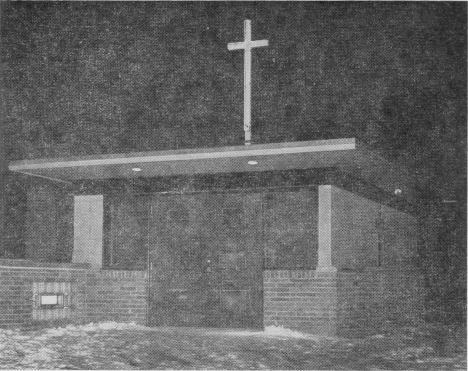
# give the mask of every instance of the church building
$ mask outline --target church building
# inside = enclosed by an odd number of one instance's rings
[[[272,325],[329,335],[352,335],[381,331],[388,326],[402,326],[415,323],[423,309],[423,284],[416,265],[417,227],[417,210],[412,206],[414,199],[413,179],[404,166],[395,166],[354,138],[259,144],[250,143],[250,77],[251,49],[269,45],[267,40],[251,41],[250,21],[245,21],[245,41],[228,45],[229,50],[244,49],[244,117],[245,145],[13,161],[8,170],[20,174],[28,184],[25,232],[26,260],[0,260],[0,327],[29,327],[55,323],[79,323],[104,320],[133,321],[151,326],[183,326],[260,329]]]
[[[76,320],[133,320],[153,326],[190,326],[260,328],[271,325],[329,334],[345,334],[374,331],[391,322],[415,321],[421,309],[422,285],[415,263],[417,238],[417,220],[409,203],[412,193],[410,176],[352,138],[344,139],[121,154],[66,158],[16,161],[10,164],[10,170],[43,180],[28,192],[27,256],[30,261],[2,261],[0,271],[21,276],[24,271],[29,279],[23,282],[21,296],[30,296],[31,301],[21,303],[22,321],[61,319]],[[69,257],[59,264],[56,256],[65,252]],[[41,305],[41,300],[51,300],[52,304]]]

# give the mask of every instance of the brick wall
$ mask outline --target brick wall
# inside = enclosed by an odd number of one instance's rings
[[[337,334],[351,336],[358,336],[385,331],[390,328],[417,325],[421,318],[424,308],[424,288],[422,275],[414,270],[369,268],[363,271],[355,272],[338,272],[337,279],[338,317],[337,328]]]
[[[371,268],[364,271],[347,272],[343,271],[335,272],[273,270],[264,272],[264,326],[275,325],[317,334],[351,336],[359,336],[380,332],[390,328],[417,325],[423,312],[424,297],[422,277],[417,271]]]
[[[135,322],[142,325],[146,325],[147,295],[147,276],[145,271],[127,271],[105,270],[89,270],[86,272],[87,280],[87,320],[93,322],[100,321]]]
[[[286,270],[264,271],[264,324],[281,326],[319,334],[357,336],[384,331],[389,328],[416,324],[423,313],[424,287],[422,277],[414,264],[417,236],[416,219],[409,215],[332,186],[319,186],[319,258],[317,271]]]
[[[336,272],[323,272],[311,270],[266,270],[264,274],[264,326],[275,325],[314,333],[331,335],[336,333],[337,313],[337,281]]]
[[[18,260],[0,260],[0,327],[12,328],[21,327],[29,328],[34,327],[39,324],[32,318],[33,308],[33,282],[71,282],[73,302],[73,309],[70,316],[69,322],[80,323],[84,321],[86,312],[85,303],[85,295],[86,269],[82,267],[74,267],[69,264],[49,264],[41,263],[41,266],[28,261]],[[59,321],[48,321],[51,322],[61,322]]]
[[[7,328],[31,328],[43,325],[56,325],[66,323],[81,323],[112,320],[122,322],[136,322],[140,324],[146,324],[146,291],[147,287],[146,272],[91,270],[78,264],[41,263],[24,260],[12,260],[2,259],[0,263],[0,327]],[[42,321],[33,320],[33,282],[71,282],[71,304],[70,319],[53,319]]]

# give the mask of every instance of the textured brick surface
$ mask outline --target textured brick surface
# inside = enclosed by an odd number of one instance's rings
[[[264,326],[275,325],[315,333],[332,335],[336,333],[337,313],[337,281],[336,272],[321,272],[310,270],[265,270],[264,275]]]
[[[371,333],[376,333],[391,328],[417,325],[423,310],[424,296],[422,277],[419,273],[409,270],[399,270],[376,268],[371,268],[364,271],[349,272],[289,271],[264,271],[264,326],[277,325],[318,334],[353,336],[360,336]]]
[[[77,323],[83,322],[85,318],[86,308],[85,295],[86,297],[86,274],[84,269],[72,270],[68,267],[66,269],[31,267],[10,267],[6,268],[0,268],[0,327],[11,327],[9,328],[24,327],[28,328],[35,327],[41,323],[33,320],[33,282],[71,282],[72,292],[72,301],[73,309],[71,312],[70,321]],[[3,265],[1,259],[0,265]]]
[[[13,266],[12,261],[6,261],[0,260],[0,327],[14,328],[19,327],[29,328],[44,325],[48,325],[60,322],[61,321],[34,321],[32,316],[33,312],[33,282],[70,282],[72,290],[71,302],[72,306],[70,319],[66,322],[77,323],[111,320],[122,322],[134,321],[141,324],[146,324],[146,273],[138,271],[117,271],[89,270],[67,264],[62,267],[39,267],[32,264],[25,264],[21,261],[17,262],[18,266]]]
[[[146,324],[147,292],[147,277],[146,272],[138,271],[91,270],[86,272],[87,284],[86,295],[87,307],[86,317],[87,321],[104,321],[111,320],[121,322],[129,322],[134,321],[142,325]]]

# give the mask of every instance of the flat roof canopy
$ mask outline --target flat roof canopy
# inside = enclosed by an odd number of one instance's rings
[[[131,178],[202,174],[229,173],[335,167],[353,174],[382,189],[392,192],[396,189],[400,189],[404,192],[411,193],[412,184],[408,172],[402,167],[397,167],[366,148],[353,138],[265,144],[260,144],[211,148],[174,150],[72,157],[15,161],[10,163],[9,170],[29,175],[67,182],[89,179]]]

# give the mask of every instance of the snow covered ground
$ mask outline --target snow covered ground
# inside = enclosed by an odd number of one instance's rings
[[[171,328],[149,328],[132,324],[124,324],[112,322],[44,329],[34,331],[0,330],[0,369],[322,369],[336,370],[341,369],[368,370],[401,369],[424,370],[466,370],[466,352],[453,349],[446,352],[443,357],[437,354],[430,342],[416,341],[414,335],[407,333],[396,336],[377,335],[362,339],[347,339],[320,337],[272,326],[260,331]]]

